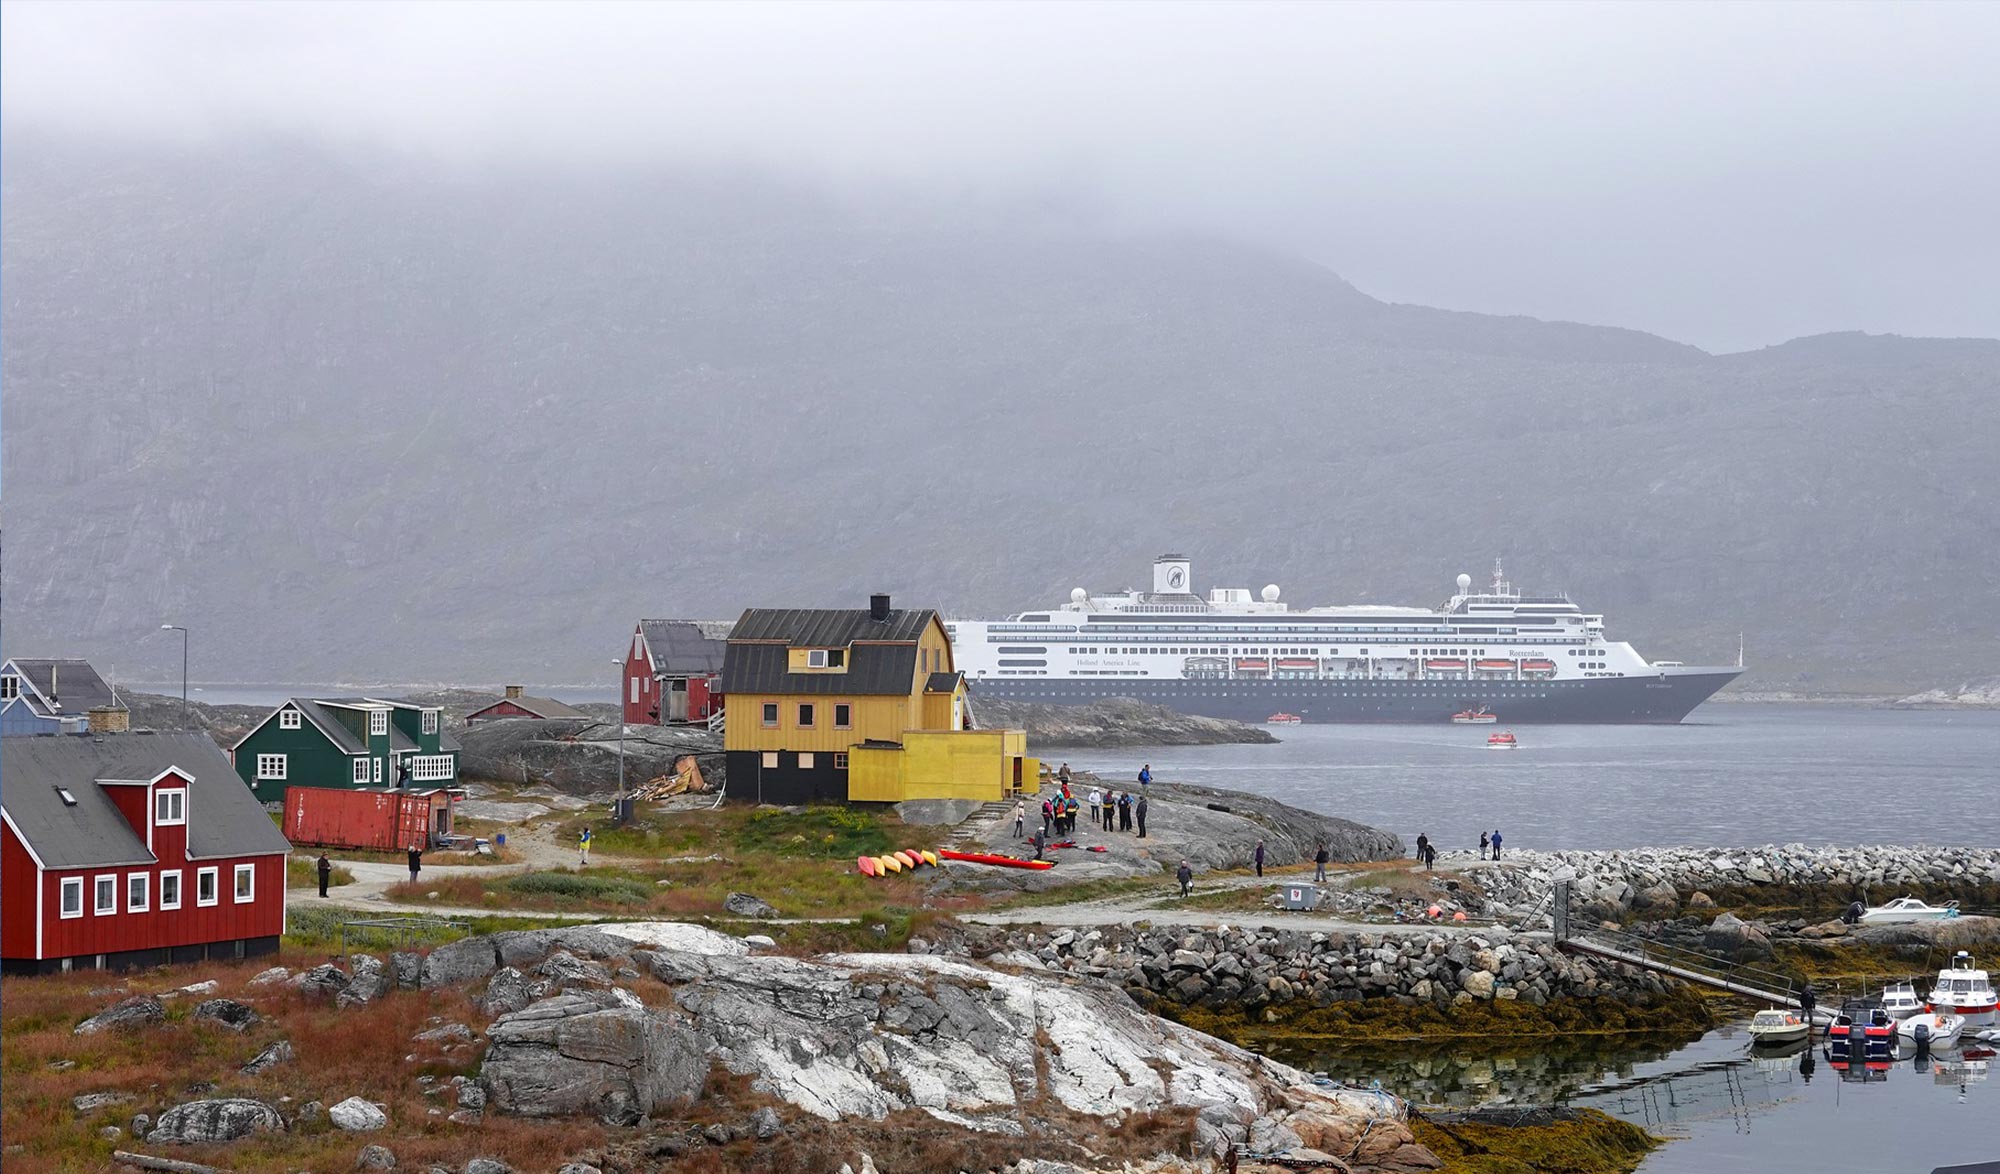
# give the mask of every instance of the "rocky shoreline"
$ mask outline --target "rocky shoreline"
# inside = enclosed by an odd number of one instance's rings
[[[1572,877],[1573,911],[1600,920],[1620,920],[1635,914],[1667,917],[1681,908],[1712,908],[1715,893],[1762,894],[1775,906],[1798,894],[1843,904],[1848,900],[1883,901],[1908,893],[1979,891],[2000,886],[2000,848],[1865,845],[1834,847],[1793,844],[1733,849],[1667,848],[1599,851],[1509,851],[1503,863],[1482,865],[1471,852],[1457,850],[1439,855],[1440,866],[1466,869],[1486,894],[1489,911],[1498,918],[1525,913],[1543,898],[1559,875]]]
[[[972,705],[976,719],[981,726],[1017,728],[1027,731],[1031,747],[1106,749],[1131,747],[1277,743],[1279,739],[1262,727],[1238,721],[1190,715],[1165,707],[1118,696],[1080,705],[1063,705],[978,698],[975,690]]]
[[[997,937],[935,945],[913,941],[910,947],[985,955],[992,962],[1054,971],[1115,983],[1147,1005],[1165,1003],[1213,1011],[1236,1010],[1277,1024],[1288,1006],[1317,1009],[1384,998],[1448,1011],[1475,1003],[1520,1001],[1540,1008],[1554,999],[1611,999],[1635,1004],[1670,993],[1673,984],[1648,971],[1562,954],[1546,934],[1517,934],[1497,925],[1475,932],[1331,933],[1262,928],[1187,929],[1110,926],[1098,929],[1019,930]]]

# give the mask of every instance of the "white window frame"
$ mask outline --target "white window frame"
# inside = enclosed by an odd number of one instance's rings
[[[636,703],[640,701],[640,696],[641,682],[639,677],[635,676],[629,679],[629,699],[631,703]]]
[[[281,753],[259,753],[256,757],[256,778],[260,781],[285,781],[288,776],[288,755]]]
[[[126,873],[126,913],[142,913],[150,910],[151,885],[150,874],[142,872]],[[132,898],[136,887],[138,900],[135,904]]]
[[[823,649],[809,649],[807,653],[807,667],[811,668],[822,669],[827,667],[827,651]]]
[[[61,879],[59,894],[59,919],[81,919],[85,914],[83,899],[83,877]],[[71,892],[75,894],[75,912],[69,912],[67,906]]]
[[[182,870],[162,870],[159,875],[159,899],[158,908],[163,911],[178,910],[182,904]],[[173,900],[169,901],[169,890],[171,886]]]
[[[832,706],[833,722],[833,729],[852,729],[852,703],[836,703]],[[845,720],[842,719],[842,711],[846,711]]]
[[[11,674],[0,676],[0,701],[13,700],[19,696],[19,676]]]
[[[372,782],[379,785],[383,779],[383,764],[380,758],[372,758]]]
[[[93,910],[95,916],[104,916],[115,915],[118,910],[118,878],[116,874],[96,874],[93,879]],[[107,890],[110,900],[106,900]]]
[[[775,751],[763,751],[761,757],[760,762],[763,769],[779,769],[779,753]]]
[[[412,782],[437,782],[452,781],[455,772],[452,757],[448,755],[418,755],[410,760]]]
[[[278,723],[280,729],[293,730],[302,728],[302,713],[295,709],[288,708],[280,711]]]
[[[840,770],[848,770],[849,760],[848,752],[834,752],[833,757],[833,764],[835,769]]]
[[[352,782],[357,785],[368,785],[370,778],[369,758],[358,758],[353,761],[352,772]]]
[[[201,907],[213,907],[219,903],[219,867],[207,867],[197,870],[197,881],[196,906]],[[205,883],[209,894],[205,899],[202,894]]]
[[[184,826],[186,822],[186,787],[174,787],[155,790],[155,826]]]
[[[234,866],[232,887],[233,903],[240,904],[253,903],[255,898],[255,864],[238,864]],[[249,882],[246,890],[244,881],[247,876]]]
[[[370,710],[369,725],[370,736],[386,736],[388,732],[388,711],[384,709]]]
[[[422,722],[421,729],[423,734],[434,735],[439,732],[439,711],[434,709],[425,709],[422,714]]]
[[[797,754],[798,763],[799,769],[813,769],[816,761],[815,756],[813,752],[801,752]]]

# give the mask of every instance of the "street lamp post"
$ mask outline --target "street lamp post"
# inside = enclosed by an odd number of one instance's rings
[[[619,726],[620,731],[618,759],[619,772],[617,797],[614,808],[615,822],[623,824],[626,807],[625,750],[626,724],[625,719],[625,702],[626,688],[624,674],[626,662],[620,658],[612,662],[619,670],[617,697]]]
[[[161,630],[177,631],[182,635],[183,649],[182,698],[182,712],[183,728],[191,729],[189,722],[188,707],[188,628],[171,624],[161,624]]]

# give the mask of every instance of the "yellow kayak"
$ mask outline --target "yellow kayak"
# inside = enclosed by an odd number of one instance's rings
[[[940,866],[940,861],[934,851],[928,850],[923,850],[921,854],[925,863],[931,866],[936,867]]]
[[[917,858],[907,851],[899,851],[894,854],[897,860],[902,863],[905,867],[913,870],[921,864],[921,860]]]
[[[893,873],[899,873],[904,869],[901,863],[894,855],[888,855],[880,858],[880,862],[887,871]]]

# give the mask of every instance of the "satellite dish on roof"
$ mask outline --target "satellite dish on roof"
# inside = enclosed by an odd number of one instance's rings
[[[1457,576],[1457,586],[1459,593],[1463,594],[1469,591],[1472,582],[1471,575],[1462,573]]]
[[[1268,584],[1261,590],[1261,599],[1267,603],[1274,603],[1280,598],[1280,587],[1275,584]]]

